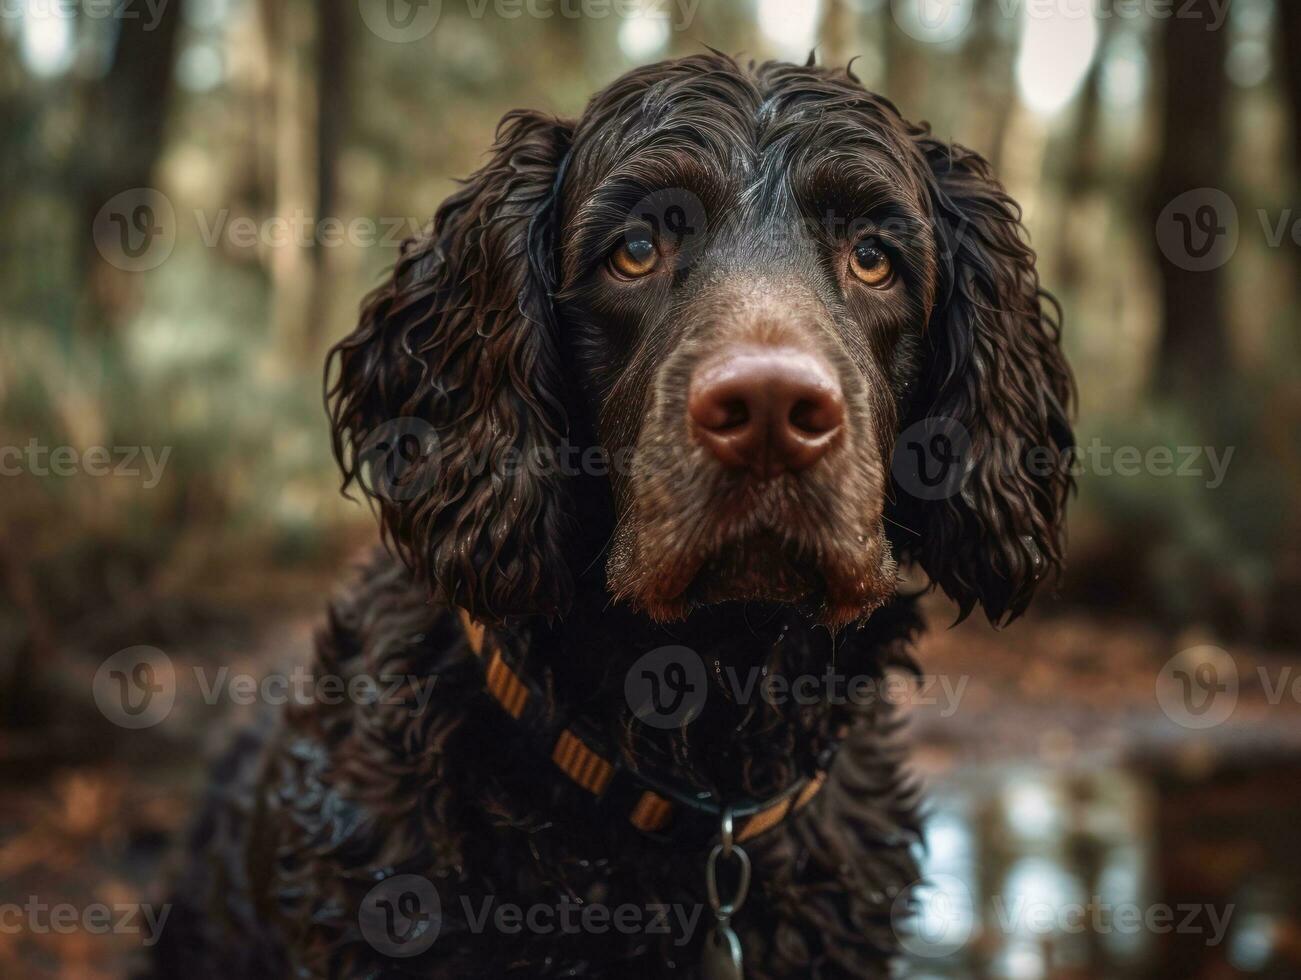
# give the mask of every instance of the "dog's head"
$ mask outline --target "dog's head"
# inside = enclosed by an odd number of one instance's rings
[[[590,517],[573,507],[576,480],[606,479],[614,505],[607,568],[609,592],[658,619],[675,618],[697,605],[741,598],[806,603],[819,620],[835,626],[864,617],[893,593],[898,560],[915,561],[967,612],[979,601],[995,620],[1023,610],[1035,587],[1061,560],[1071,388],[1050,300],[1042,295],[1016,207],[976,153],[938,141],[844,72],[774,63],[746,69],[721,55],[702,55],[633,70],[595,97],[577,123],[517,111],[504,118],[490,161],[438,210],[431,234],[406,243],[392,278],[367,299],[358,328],[332,352],[328,392],[336,448],[347,482],[363,480],[376,452],[401,469],[376,496],[385,533],[440,599],[486,620],[564,610],[573,590],[572,528]]]

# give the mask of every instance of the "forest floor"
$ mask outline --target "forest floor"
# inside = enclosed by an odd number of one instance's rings
[[[68,711],[36,728],[0,734],[0,910],[11,909],[0,923],[0,976],[93,980],[121,976],[152,938],[149,918],[137,912],[124,922],[125,909],[147,904],[156,922],[164,901],[160,885],[204,778],[205,764],[251,708],[206,704],[202,684],[177,684],[177,700],[165,722],[145,731],[124,731],[70,696]],[[1157,697],[1157,678],[1173,653],[1202,641],[1202,636],[1169,636],[1150,624],[1069,612],[1054,616],[1032,615],[999,632],[975,617],[950,629],[951,608],[928,598],[926,606],[931,628],[918,644],[917,657],[922,673],[907,707],[915,767],[932,787],[983,767],[1022,764],[1052,771],[1123,765],[1137,758],[1158,758],[1162,766],[1186,769],[1212,766],[1216,757],[1265,746],[1301,758],[1301,711],[1292,682],[1293,664],[1279,652],[1229,647],[1239,678],[1238,704],[1227,723],[1198,731],[1177,723]],[[180,678],[196,666],[255,677],[307,660],[320,610],[311,603],[277,603],[280,613],[263,624],[186,650],[168,650]],[[61,664],[60,685],[67,692],[88,690],[93,681],[94,661]],[[110,909],[111,927],[105,928],[100,906]]]

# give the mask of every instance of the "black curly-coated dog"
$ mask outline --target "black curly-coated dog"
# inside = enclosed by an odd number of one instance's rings
[[[326,394],[345,485],[360,485],[376,505],[389,546],[332,605],[314,672],[348,683],[351,696],[302,703],[229,755],[217,777],[154,969],[174,977],[731,977],[886,977],[898,940],[900,891],[914,881],[918,823],[887,700],[871,682],[910,665],[906,648],[918,624],[912,599],[895,594],[897,562],[919,565],[967,614],[978,602],[995,622],[1017,615],[1061,561],[1072,392],[1052,301],[1042,293],[1016,207],[976,153],[938,141],[844,71],[779,63],[745,66],[713,53],[635,69],[596,96],[577,122],[517,111],[504,118],[489,162],[440,207],[429,235],[407,242],[391,279],[366,300],[359,327],[332,352]],[[831,676],[858,678],[861,696],[833,696]]]

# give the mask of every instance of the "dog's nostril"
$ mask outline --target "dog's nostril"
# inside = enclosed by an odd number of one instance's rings
[[[724,431],[736,429],[745,426],[750,420],[750,414],[749,407],[743,399],[732,399],[720,404],[721,414],[719,424],[713,427],[719,431]]]
[[[811,436],[818,436],[837,428],[841,422],[838,412],[834,412],[826,400],[799,399],[792,407],[789,416],[789,421],[794,429]]]
[[[747,425],[751,418],[750,407],[744,397],[728,397],[707,388],[703,393],[693,390],[689,405],[689,414],[696,426],[701,430],[722,435],[730,433]]]

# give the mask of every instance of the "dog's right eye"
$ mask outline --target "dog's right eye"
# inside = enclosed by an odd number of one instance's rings
[[[894,282],[894,270],[889,258],[874,238],[866,238],[856,244],[851,255],[850,268],[855,277],[867,285],[875,289],[886,289]]]
[[[611,269],[619,277],[628,279],[639,278],[648,274],[657,266],[659,255],[653,241],[645,237],[637,237],[622,242],[612,253],[609,261]]]

